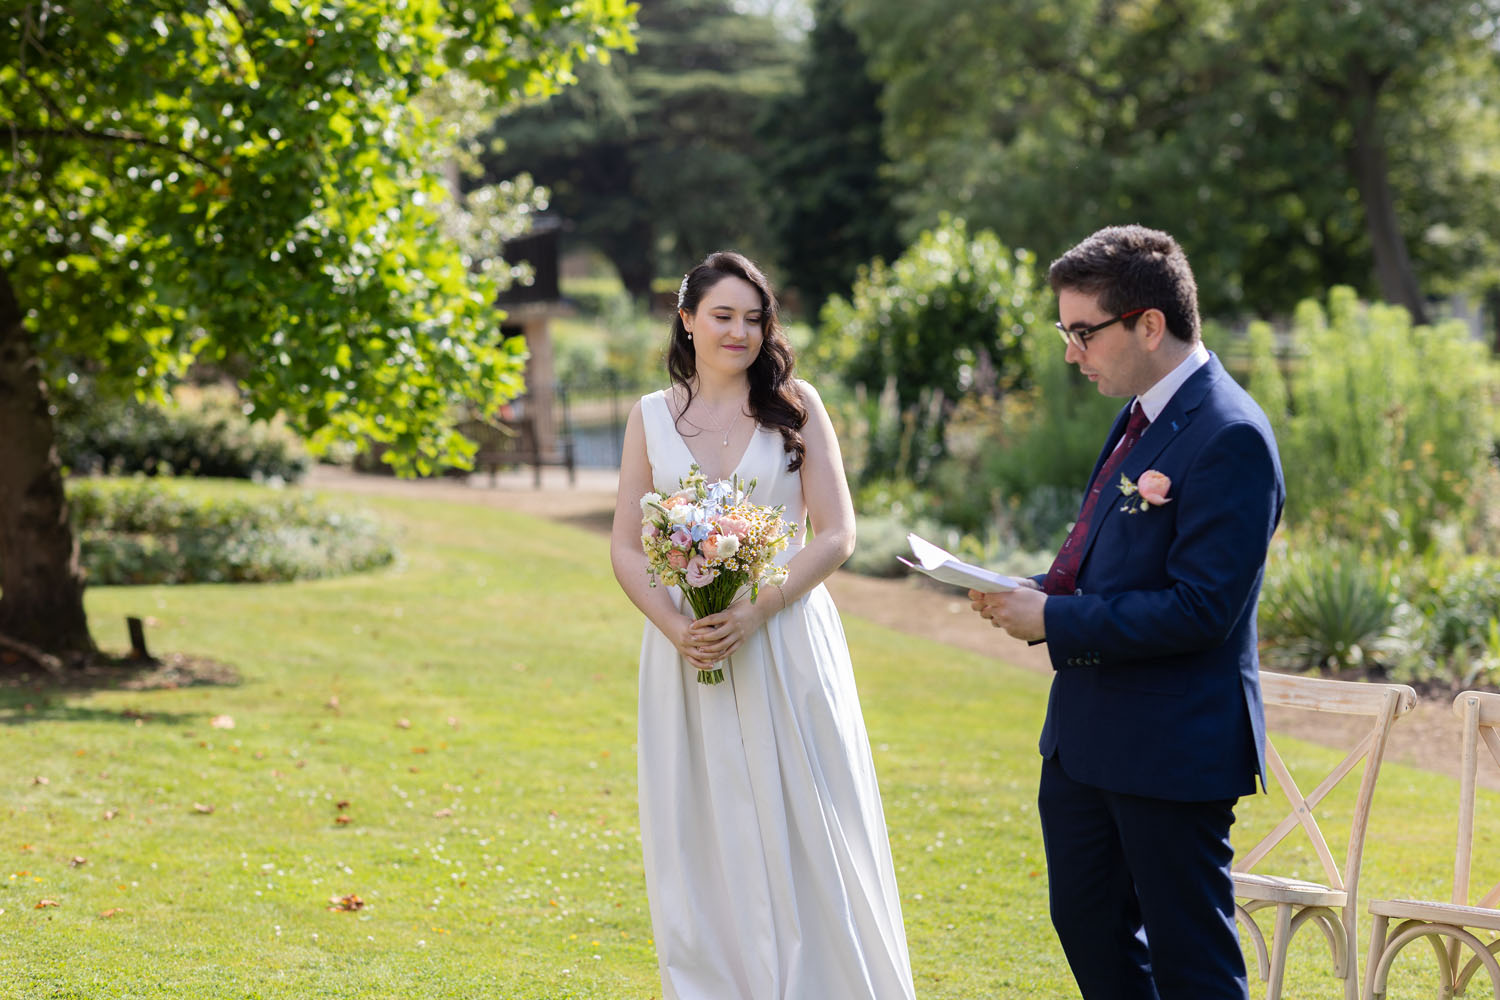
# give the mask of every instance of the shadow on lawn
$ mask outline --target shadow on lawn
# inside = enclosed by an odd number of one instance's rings
[[[69,694],[111,690],[145,692],[206,685],[236,686],[242,681],[235,667],[208,658],[175,653],[147,660],[99,654],[83,665],[68,667],[59,675],[33,671],[0,678],[0,725],[14,726],[37,722],[78,721],[116,721],[134,725],[155,724],[180,725],[198,722],[200,713],[147,712],[137,708],[104,709],[67,704]]]
[[[613,508],[606,510],[567,515],[556,518],[559,522],[587,530],[607,535],[611,532],[614,514]]]
[[[201,722],[204,713],[169,713],[147,712],[132,708],[113,710],[72,705],[47,699],[37,702],[19,701],[10,705],[11,697],[0,696],[0,726],[17,726],[47,722],[116,722],[134,725],[158,725],[181,726]]]

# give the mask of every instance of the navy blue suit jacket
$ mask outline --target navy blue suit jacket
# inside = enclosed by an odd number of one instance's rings
[[[1170,477],[1169,503],[1130,514],[1116,482],[1105,484],[1087,537],[1075,595],[1049,596],[1045,606],[1046,639],[1055,674],[1040,743],[1043,756],[1056,755],[1072,779],[1111,791],[1182,801],[1227,799],[1255,792],[1257,776],[1264,786],[1264,718],[1258,676],[1256,613],[1267,547],[1281,515],[1285,488],[1273,432],[1262,410],[1212,357],[1182,385],[1125,459],[1119,472],[1135,481],[1149,469]],[[1095,474],[1124,432],[1129,406],[1118,416],[1096,466]]]

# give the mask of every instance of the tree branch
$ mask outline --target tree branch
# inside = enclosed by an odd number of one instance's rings
[[[59,658],[21,641],[0,634],[0,649],[6,649],[19,654],[34,662],[52,675],[60,676],[64,670],[62,662]]]
[[[223,174],[214,164],[188,151],[179,148],[163,140],[154,139],[138,133],[111,131],[88,131],[72,128],[66,130],[23,126],[13,122],[0,124],[0,128],[8,129],[12,135],[36,138],[55,138],[63,140],[82,140],[121,143],[159,151],[187,159],[218,175]]]

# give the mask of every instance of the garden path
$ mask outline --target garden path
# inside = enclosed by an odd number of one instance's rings
[[[564,470],[544,469],[541,489],[535,488],[530,470],[502,473],[492,488],[485,474],[467,479],[399,480],[389,476],[359,474],[331,466],[315,466],[305,483],[311,487],[345,492],[450,500],[486,505],[553,519],[608,533],[614,506],[617,478],[613,470],[578,469],[576,484],[569,486]],[[910,579],[875,579],[840,570],[826,583],[842,613],[904,632],[971,651],[1042,673],[1052,670],[1045,649],[1015,640],[970,613],[968,601],[954,589],[924,585]],[[1417,707],[1394,726],[1386,759],[1450,775],[1457,773],[1459,730],[1451,711],[1451,693],[1420,696]],[[1344,726],[1296,710],[1271,710],[1267,722],[1274,731],[1347,750],[1359,737],[1359,724]],[[1500,780],[1481,770],[1481,783],[1500,790]]]

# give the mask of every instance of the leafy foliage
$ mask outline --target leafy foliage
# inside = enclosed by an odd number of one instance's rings
[[[1033,329],[1022,339],[1031,383],[996,400],[972,398],[959,407],[948,427],[949,454],[934,470],[933,483],[941,518],[967,532],[998,531],[1022,547],[1056,551],[1076,515],[1104,435],[1121,402],[1104,396],[1067,361],[1061,343],[1048,331]]]
[[[864,469],[911,475],[920,483],[945,449],[944,430],[955,403],[969,394],[993,394],[1026,384],[1030,374],[1022,338],[1044,315],[1033,255],[1024,250],[1008,251],[990,231],[971,234],[964,220],[944,218],[938,227],[922,234],[892,265],[878,259],[861,271],[851,299],[833,298],[825,305],[814,345],[815,363],[863,391],[871,433]],[[881,406],[883,393],[895,405]]]
[[[1332,290],[1326,308],[1310,300],[1299,306],[1290,336],[1298,353],[1287,361],[1284,377],[1271,354],[1272,340],[1263,328],[1251,335],[1255,358],[1250,390],[1271,407],[1286,399],[1286,410],[1267,409],[1275,427],[1288,485],[1286,522],[1322,537],[1365,545],[1386,557],[1424,553],[1457,530],[1474,525],[1486,506],[1479,487],[1485,483],[1500,414],[1500,369],[1460,323],[1414,327],[1403,309],[1360,304],[1350,288]]]
[[[1287,552],[1274,562],[1277,571],[1268,574],[1262,593],[1259,621],[1262,637],[1270,644],[1275,654],[1302,667],[1325,667],[1337,671],[1365,663],[1366,657],[1389,635],[1396,616],[1397,598],[1389,567],[1378,563],[1352,547],[1321,547],[1308,552]]]
[[[122,474],[135,473],[297,481],[306,471],[310,460],[299,439],[281,424],[249,421],[236,392],[220,386],[195,389],[180,387],[166,405],[92,397],[86,380],[73,387],[58,403],[56,426],[58,451],[65,467],[75,474]]]
[[[182,491],[159,479],[73,480],[70,490],[72,513],[80,539],[83,562],[94,584],[262,583],[319,578],[369,570],[390,564],[395,559],[395,546],[375,520],[319,504],[305,494],[272,494],[259,498],[206,498]]]
[[[955,0],[917,4],[893,0],[851,0],[848,15],[885,87],[886,137],[904,216],[913,225],[926,225],[944,211],[960,212],[1012,244],[1058,253],[1103,223],[1137,221],[1170,230],[1190,249],[1206,311],[1272,314],[1339,283],[1396,296],[1402,266],[1417,270],[1412,283],[1428,291],[1493,283],[1496,193],[1500,183],[1500,111],[1472,97],[1500,86],[1494,50],[1500,3],[1436,4],[1266,0],[1235,4],[1204,0],[1118,4],[1095,0],[978,4]]]
[[[15,55],[0,65],[0,112],[14,138],[0,149],[0,267],[13,283],[47,373],[57,382],[84,363],[105,390],[155,392],[200,360],[236,373],[260,417],[283,411],[299,427],[333,436],[367,436],[391,446],[393,459],[425,471],[436,457],[464,451],[444,419],[451,403],[471,401],[486,407],[520,389],[520,346],[499,337],[493,275],[458,251],[442,226],[448,196],[442,168],[454,141],[450,131],[413,101],[450,74],[481,82],[487,99],[500,103],[555,89],[570,78],[577,59],[626,42],[626,0],[504,6],[432,0],[396,5],[371,0],[313,3],[183,4],[161,0],[79,7],[40,0],[11,6],[0,20],[0,48]]]
[[[532,103],[500,117],[493,126],[494,150],[483,157],[489,179],[526,171],[551,191],[551,207],[575,224],[577,237],[608,255],[633,297],[646,298],[656,277],[665,272],[683,272],[712,248],[734,247],[757,256],[769,248],[766,207],[759,190],[761,147],[753,128],[766,106],[793,86],[794,47],[770,17],[740,12],[729,0],[641,0],[637,53],[604,64],[580,67],[579,83],[544,103]]]

